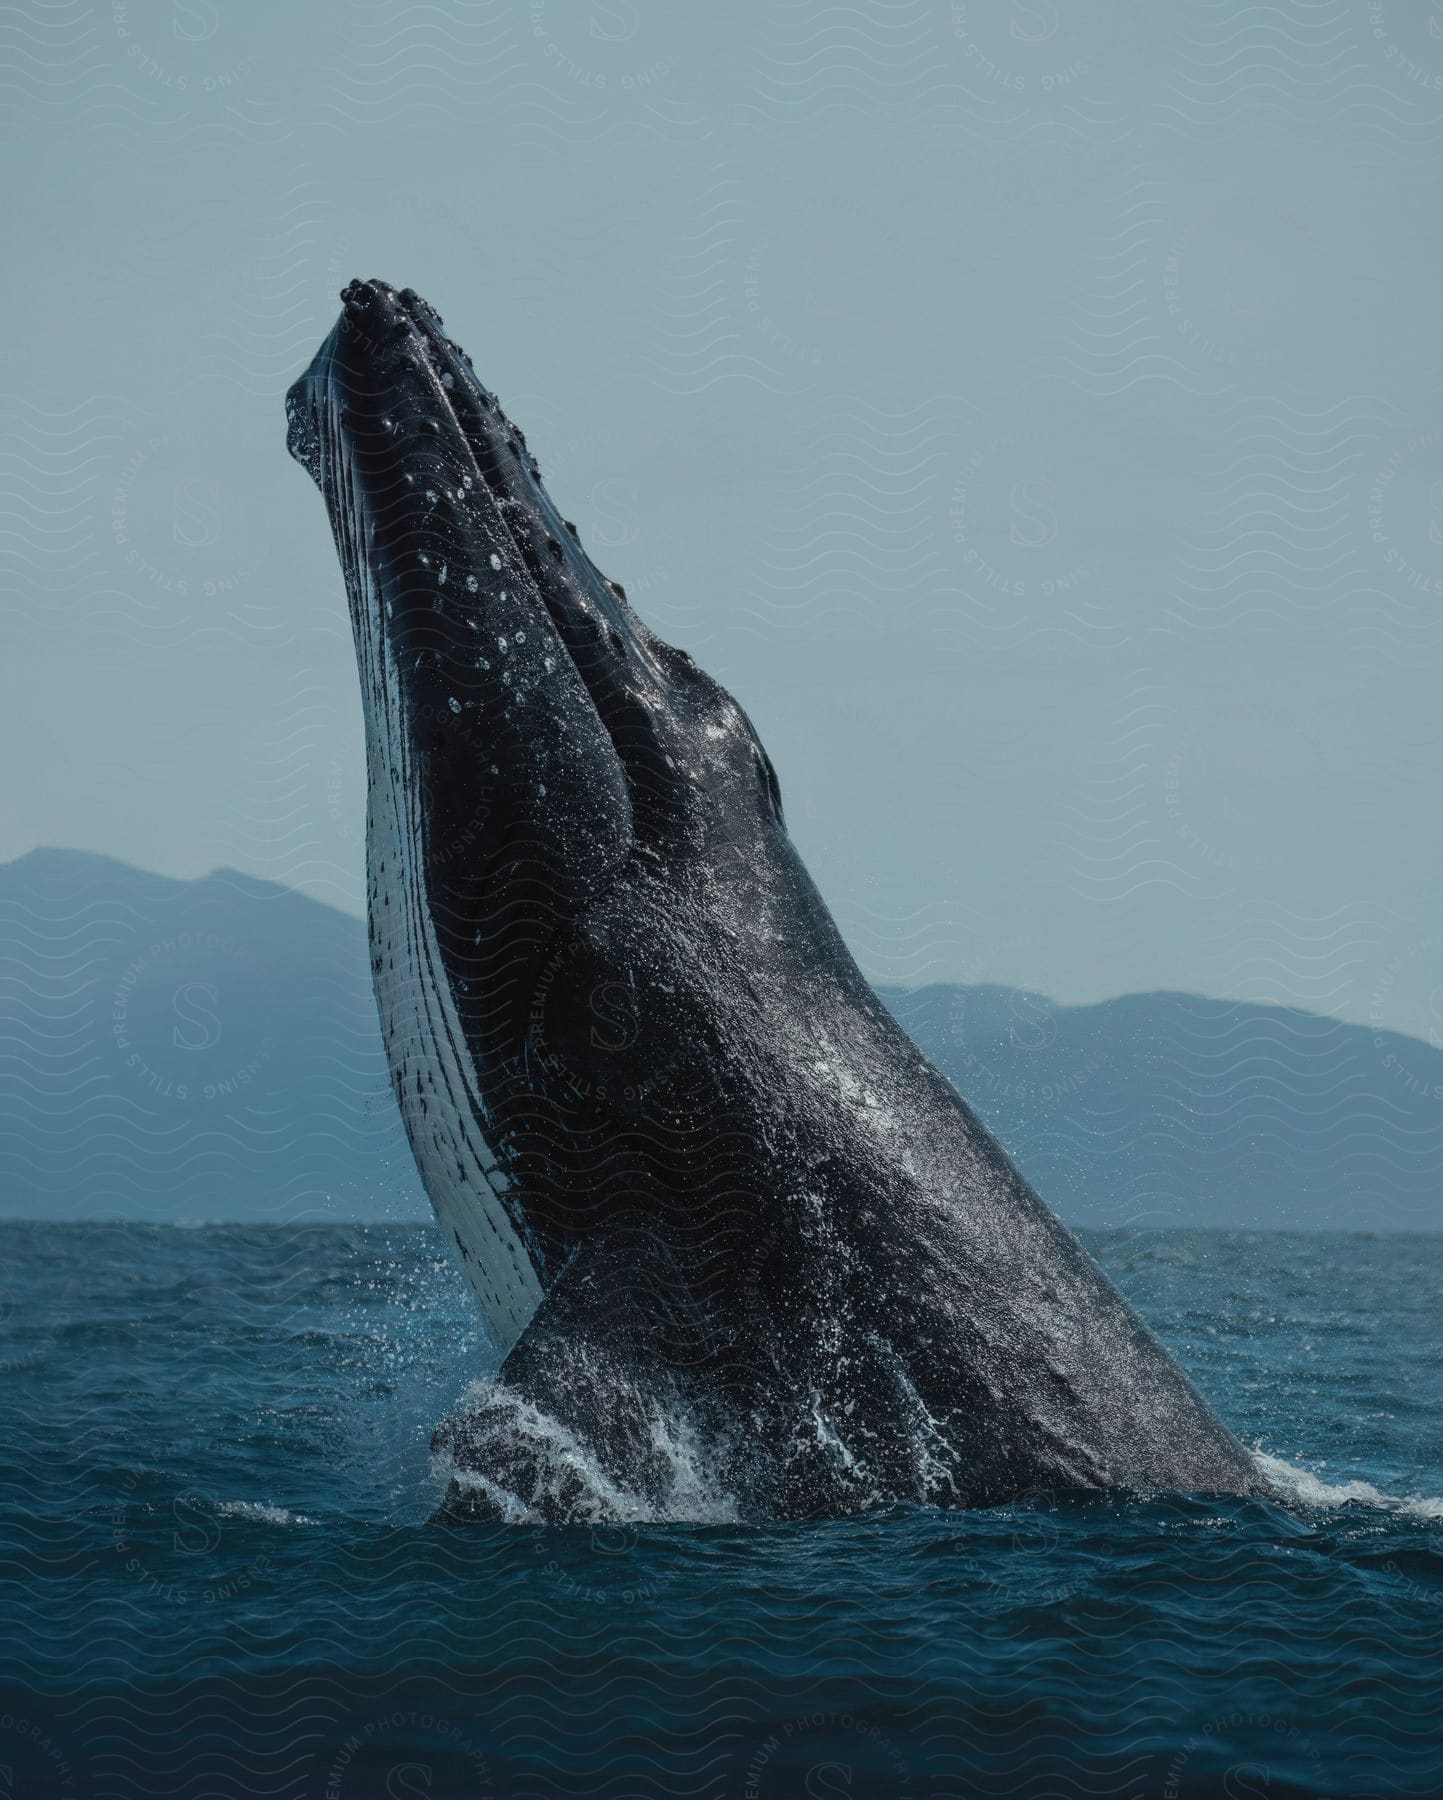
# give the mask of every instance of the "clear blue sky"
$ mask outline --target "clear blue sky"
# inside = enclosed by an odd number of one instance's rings
[[[174,875],[230,864],[360,910],[362,773],[355,677],[341,587],[319,501],[285,454],[281,396],[332,320],[348,277],[376,273],[430,296],[528,434],[559,503],[650,619],[734,688],[775,755],[794,833],[866,969],[880,981],[1011,981],[1074,1002],[1157,985],[1294,1003],[1443,1039],[1438,673],[1443,641],[1443,360],[1438,193],[1443,164],[1443,10],[1414,0],[1271,6],[908,0],[691,7],[669,0],[510,0],[432,5],[110,2],[13,10],[0,28],[6,185],[0,541],[7,646],[0,687],[8,775],[0,857],[51,843],[101,850]]]

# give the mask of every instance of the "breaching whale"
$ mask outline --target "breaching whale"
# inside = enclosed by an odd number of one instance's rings
[[[552,505],[525,441],[422,299],[373,279],[348,286],[339,321],[287,398],[290,448],[323,492],[348,592],[365,711],[370,962],[391,1075],[423,1182],[506,1360],[436,1437],[454,1473],[444,1515],[564,1520],[731,1512],[742,1518],[800,1518],[900,1502],[977,1507],[1040,1490],[1120,1488],[1266,1492],[1258,1467],[959,1095],[915,1047],[861,975],[787,835],[777,774],[742,708],[687,655],[649,632]]]

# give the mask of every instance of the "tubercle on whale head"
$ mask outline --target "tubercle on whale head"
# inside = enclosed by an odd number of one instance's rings
[[[383,711],[430,789],[426,817],[444,814],[462,786],[489,791],[485,844],[510,857],[520,844],[560,895],[584,896],[603,886],[638,849],[682,857],[745,817],[748,832],[783,828],[776,776],[740,707],[684,654],[655,637],[631,610],[620,587],[600,573],[548,496],[527,445],[429,306],[411,291],[373,280],[352,282],[343,292],[343,315],[287,398],[288,448],[318,484],[327,505],[347,585],[368,707]]]

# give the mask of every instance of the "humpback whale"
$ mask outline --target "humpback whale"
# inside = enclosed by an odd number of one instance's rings
[[[787,834],[777,773],[743,709],[685,653],[651,633],[552,504],[526,442],[427,303],[373,279],[346,287],[340,319],[287,397],[288,445],[323,493],[349,598],[367,741],[367,877],[371,968],[393,1084],[426,1191],[505,1360],[435,1437],[452,1482],[440,1516],[564,1521],[668,1516],[809,1517],[898,1503],[981,1507],[1044,1489],[1267,1492],[1257,1466],[1078,1242],[1037,1196],[959,1093],[916,1048],[862,976]]]

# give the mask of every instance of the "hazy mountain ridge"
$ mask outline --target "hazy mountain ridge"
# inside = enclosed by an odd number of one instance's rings
[[[199,881],[173,881],[88,853],[45,850],[0,868],[0,1215],[55,1218],[402,1218],[428,1215],[388,1081],[371,994],[364,924],[290,890],[223,869]],[[1068,1008],[1021,989],[938,985],[884,995],[905,1025],[997,1133],[1050,1203],[1073,1223],[1433,1229],[1441,1222],[1438,1171],[1443,1164],[1443,1051],[1421,1041],[1292,1010],[1159,992]]]
[[[424,1204],[381,1054],[362,922],[289,890],[223,869],[197,882],[174,881],[83,853],[40,851],[0,868],[0,989],[6,1026],[0,1030],[0,1107],[8,1123],[0,1143],[0,1209],[12,1216],[186,1218],[417,1216]]]

